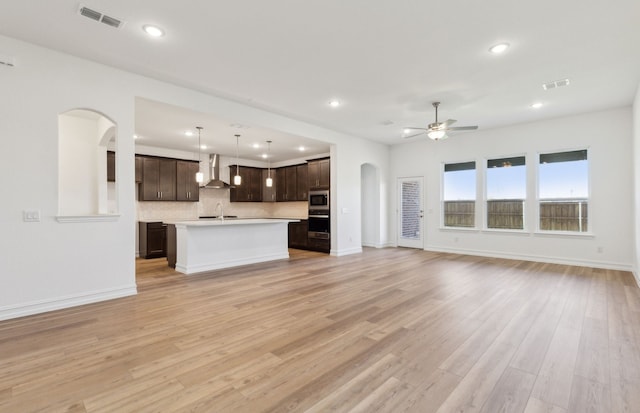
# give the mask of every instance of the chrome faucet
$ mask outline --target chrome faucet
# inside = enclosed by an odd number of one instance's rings
[[[220,215],[219,217],[221,221],[224,221],[224,217],[223,206],[221,202],[218,202],[216,206],[215,211],[219,210],[218,209],[219,206],[220,208]]]

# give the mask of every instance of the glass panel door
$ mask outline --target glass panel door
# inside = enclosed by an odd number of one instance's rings
[[[423,177],[415,177],[413,178],[399,178],[398,186],[399,190],[399,196],[398,215],[399,221],[398,246],[424,249],[423,234],[423,229],[424,213],[422,189],[423,185]]]

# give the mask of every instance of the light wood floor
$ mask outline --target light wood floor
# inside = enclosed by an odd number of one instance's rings
[[[234,412],[509,412],[640,412],[640,292],[630,273],[585,268],[434,253],[405,249],[366,250],[363,254],[342,257],[292,250],[292,259],[186,277],[167,269],[164,260],[138,260],[139,295],[0,323],[0,412],[145,412],[149,411]]]

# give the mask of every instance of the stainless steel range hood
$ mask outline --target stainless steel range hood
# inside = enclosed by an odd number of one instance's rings
[[[210,181],[202,188],[214,188],[219,189],[224,188],[228,188],[231,186],[220,179],[220,164],[219,166],[220,158],[219,154],[209,154],[209,159]]]

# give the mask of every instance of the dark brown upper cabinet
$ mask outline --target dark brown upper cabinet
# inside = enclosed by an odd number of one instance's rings
[[[330,158],[325,158],[327,159],[313,160],[308,162],[308,185],[310,190],[319,189],[330,189]]]
[[[296,197],[298,201],[308,201],[308,165],[306,164],[296,165],[297,184],[296,193]]]
[[[142,181],[140,185],[139,196],[139,200],[144,201],[176,201],[176,159],[169,159],[153,157],[142,157]]]
[[[241,185],[233,185],[230,190],[230,202],[262,202],[262,169],[250,167],[240,166],[238,169],[236,165],[230,165],[230,181],[233,182],[233,178],[238,170],[241,179]]]
[[[283,167],[276,169],[276,178],[277,182],[276,199],[278,202],[289,201],[306,201],[308,193],[307,180],[307,167],[306,163],[301,165],[296,165]]]
[[[196,174],[199,170],[199,163],[191,161],[177,160],[176,163],[176,201],[184,201],[197,202],[199,199],[199,185],[195,178]]]
[[[142,181],[143,158],[144,157],[136,155],[135,158],[135,183],[141,183]]]
[[[107,157],[107,181],[110,182],[115,182],[116,180],[116,156],[115,152],[111,151],[107,151],[106,155]]]

